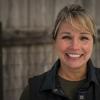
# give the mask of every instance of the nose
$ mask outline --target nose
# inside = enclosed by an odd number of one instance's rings
[[[71,46],[70,46],[72,50],[79,50],[80,48],[80,41],[77,39],[73,39],[71,43]]]

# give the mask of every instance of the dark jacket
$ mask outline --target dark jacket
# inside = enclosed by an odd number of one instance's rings
[[[60,65],[60,61],[58,60],[54,65],[52,69],[49,71],[41,75],[37,76],[34,77],[29,80],[29,97],[25,97],[25,94],[24,97],[22,96],[20,100],[25,100],[27,99],[22,99],[25,98],[30,98],[28,99],[27,100],[69,100],[64,94],[61,88],[57,79],[57,70],[58,70]],[[87,65],[88,67],[87,78],[88,82],[83,86],[79,89],[77,96],[77,100],[100,100],[100,70],[99,68],[95,68],[92,63],[91,60],[89,60]]]

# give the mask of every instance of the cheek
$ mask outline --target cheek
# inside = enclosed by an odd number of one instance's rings
[[[93,48],[93,44],[91,43],[86,45],[85,44],[84,48],[86,52],[87,53],[91,55]]]
[[[57,51],[63,52],[67,49],[68,45],[64,42],[58,42],[57,41],[56,46]]]

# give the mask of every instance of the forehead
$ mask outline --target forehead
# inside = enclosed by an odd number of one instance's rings
[[[64,21],[64,22],[61,23],[59,27],[58,33],[70,32],[74,31],[75,32],[84,33],[82,32],[86,33],[90,33],[89,34],[91,33],[89,32],[81,25],[77,22],[72,22],[74,23]]]

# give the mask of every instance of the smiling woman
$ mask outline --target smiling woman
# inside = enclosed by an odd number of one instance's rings
[[[93,39],[92,34],[91,34],[84,29],[80,28],[83,30],[79,30],[75,28],[69,23],[67,23],[66,21],[62,23],[59,27],[59,28],[56,39],[55,38],[55,42],[56,52],[58,52],[58,56],[59,56],[61,62],[61,66],[59,70],[59,74],[62,73],[63,77],[67,79],[68,76],[68,78],[68,79],[73,80],[78,80],[82,79],[82,76],[84,79],[84,76],[83,76],[86,71],[87,67],[86,69],[87,62],[90,58],[92,53],[93,45]],[[77,77],[76,75],[76,70],[78,70],[78,75]],[[70,78],[68,74],[71,74],[72,78],[71,77]],[[75,74],[74,72],[75,70]],[[79,70],[80,68],[80,71]],[[80,72],[80,75],[79,73]]]
[[[55,50],[55,54],[56,52],[58,56],[58,59],[53,66],[53,68],[49,71],[38,76],[32,77],[34,78],[29,79],[29,84],[24,91],[22,95],[20,100],[68,100],[99,100],[100,96],[100,69],[94,67],[92,63],[91,58],[94,42],[95,32],[95,26],[94,21],[91,16],[87,13],[85,9],[79,5],[70,5],[69,7],[65,7],[59,12],[55,25],[53,32],[52,32]]]

